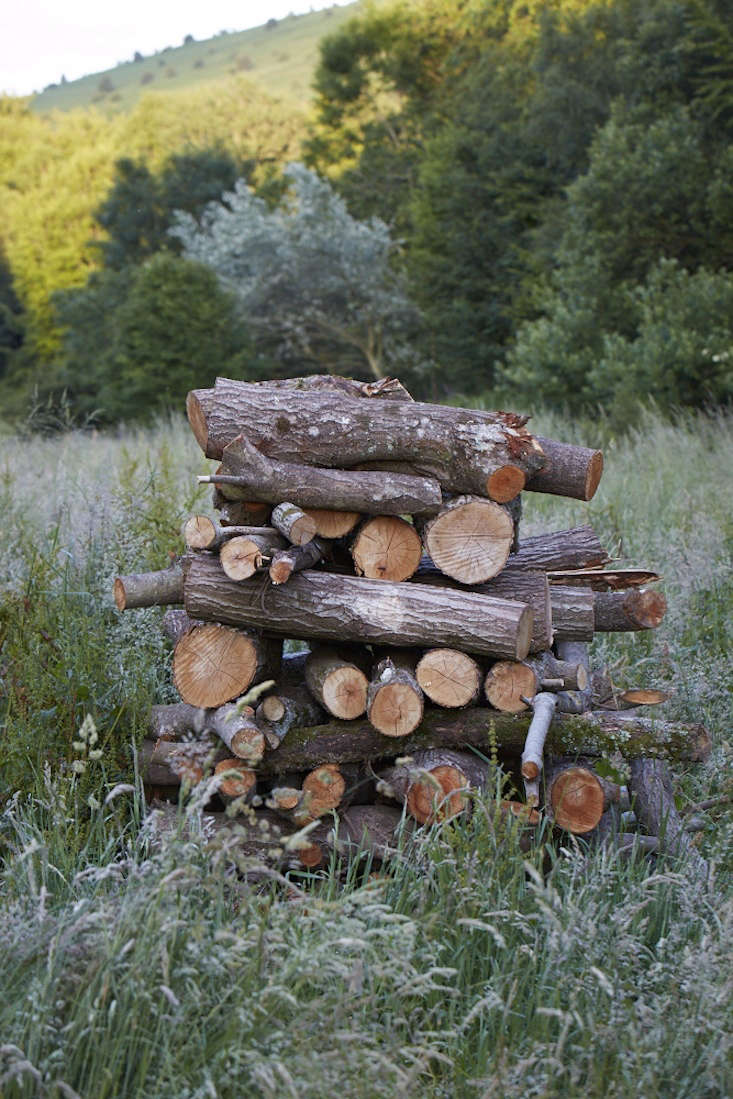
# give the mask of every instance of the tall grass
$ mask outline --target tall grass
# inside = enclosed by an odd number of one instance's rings
[[[481,797],[470,820],[430,831],[376,876],[365,862],[266,887],[247,886],[192,811],[166,842],[153,844],[133,781],[131,742],[140,737],[148,705],[171,697],[157,610],[118,615],[110,600],[116,572],[161,566],[179,547],[183,514],[204,505],[192,486],[204,463],[185,425],[173,420],[147,432],[6,442],[0,473],[5,540],[0,544],[0,858],[0,1095],[67,1097],[321,1096],[335,1090],[346,1096],[511,1097],[515,1096],[714,1097],[730,1094],[730,849],[733,815],[725,804],[709,810],[701,847],[714,868],[710,884],[687,878],[684,862],[621,860],[574,843],[541,846],[527,857],[496,817],[491,796]],[[590,506],[534,495],[526,500],[525,533],[590,521],[621,559],[662,571],[671,610],[659,631],[596,642],[594,659],[611,661],[621,682],[673,687],[668,716],[706,721],[716,744],[710,764],[678,774],[678,797],[687,802],[730,790],[729,704],[732,527],[726,496],[733,452],[733,424],[726,418],[669,423],[651,414],[642,433],[605,441],[607,474]],[[567,438],[565,426],[540,418],[536,431]]]

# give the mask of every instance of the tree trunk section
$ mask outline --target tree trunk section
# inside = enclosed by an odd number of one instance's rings
[[[316,535],[317,531],[315,521],[304,513],[301,508],[289,502],[284,502],[278,504],[273,510],[271,516],[271,523],[292,545],[303,546],[312,540]]]
[[[361,520],[361,513],[353,511],[347,511],[328,509],[304,508],[305,513],[315,522],[317,534],[323,538],[330,539],[342,538],[350,534]]]
[[[223,543],[219,552],[219,558],[223,571],[231,580],[241,581],[251,578],[256,572],[261,571],[267,566],[276,553],[285,548],[288,543],[273,529],[270,535],[238,535]]]
[[[595,630],[599,632],[622,632],[657,628],[661,623],[665,615],[667,606],[663,593],[649,589],[634,589],[626,591],[594,593],[594,618]]]
[[[175,647],[173,662],[173,681],[183,700],[196,707],[215,708],[241,695],[256,681],[268,678],[268,673],[277,669],[281,645],[218,623],[208,623],[193,628],[184,635]]]
[[[525,657],[529,648],[532,612],[527,605],[465,591],[458,592],[436,587],[378,581],[307,570],[292,577],[285,587],[241,585],[226,578],[218,561],[198,556],[190,565],[185,588],[185,606],[191,616],[235,626],[257,627],[266,621],[268,632],[290,638],[333,640],[395,646],[444,646],[500,657]]]
[[[332,715],[343,720],[349,720],[361,716],[366,711],[368,681],[366,676],[360,668],[330,647],[316,648],[307,658],[305,664],[305,680],[309,690],[318,703]]]
[[[328,720],[327,711],[315,701],[305,682],[305,665],[308,652],[283,655],[281,667],[272,691],[263,699],[256,711],[257,723],[264,733],[269,747],[276,748],[292,726],[308,727]]]
[[[271,582],[276,585],[286,583],[294,573],[313,567],[319,563],[328,551],[328,545],[321,539],[316,537],[303,546],[291,546],[286,549],[278,551],[273,555],[268,572]]]
[[[530,477],[525,487],[529,491],[551,494],[586,501],[591,500],[595,494],[603,472],[603,455],[601,451],[590,448],[561,443],[541,437],[537,439],[546,457],[546,462],[542,469]]]
[[[383,735],[394,738],[404,737],[418,727],[422,719],[424,707],[422,691],[413,674],[404,667],[398,667],[388,658],[378,663],[368,687],[366,713],[371,724]]]
[[[422,545],[419,534],[411,524],[396,516],[378,516],[368,520],[361,526],[351,547],[351,552],[356,573],[369,579],[401,582],[412,576],[419,566],[422,554]]]
[[[512,520],[502,506],[489,500],[466,496],[459,496],[449,501],[437,516],[424,525],[423,538],[427,551],[435,565],[447,575],[464,584],[481,584],[497,575],[505,565],[512,545],[514,530]]]
[[[221,458],[224,448],[241,433],[261,452],[272,458],[323,467],[346,468],[375,460],[407,460],[452,492],[491,495],[492,479],[497,476],[503,490],[507,466],[518,469],[517,488],[544,464],[544,454],[516,416],[508,413],[493,413],[412,402],[340,399],[331,392],[302,392],[218,379],[213,396],[203,401],[195,390],[188,396],[187,410],[193,431],[207,457]]]
[[[256,791],[257,777],[255,771],[248,767],[244,761],[235,757],[222,760],[215,765],[214,773],[219,779],[218,793],[221,799],[228,804],[236,800],[241,800],[241,804],[249,804]]]
[[[546,776],[546,806],[556,826],[573,834],[585,835],[597,827],[604,812],[611,804],[607,785],[588,767],[576,765],[549,766]]]
[[[437,648],[428,650],[420,659],[416,668],[417,681],[425,695],[436,705],[452,709],[465,707],[471,704],[478,698],[482,676],[481,670],[475,659],[467,654],[453,648]]]
[[[550,585],[550,593],[554,638],[555,642],[570,641],[592,641],[595,631],[595,594],[591,589]]]
[[[222,475],[214,475],[205,479],[217,484],[235,484],[252,499],[277,504],[287,499],[303,509],[323,509],[379,515],[434,515],[442,507],[442,494],[438,481],[431,478],[384,472],[375,472],[335,469],[278,461],[269,458],[240,435],[224,449]],[[224,481],[223,474],[233,479]]]
[[[385,794],[403,802],[411,816],[421,824],[430,824],[436,820],[447,819],[464,811],[469,803],[467,792],[469,788],[481,788],[485,781],[489,766],[470,753],[436,749],[415,753],[410,761],[395,765],[381,772],[379,789]]]
[[[117,577],[114,582],[114,597],[116,606],[119,611],[147,607],[175,604],[183,602],[183,564],[179,561],[166,569],[158,571]]]
[[[203,515],[195,515],[187,519],[183,526],[183,536],[189,549],[198,551],[207,550],[212,551],[220,548],[222,544],[236,536],[250,536],[279,541],[279,535],[272,526],[231,525],[221,526],[212,519]]]
[[[592,527],[585,525],[576,528],[548,533],[527,538],[521,541],[518,551],[511,555],[509,563],[512,568],[551,571],[575,569],[583,569],[604,564],[610,559]]]

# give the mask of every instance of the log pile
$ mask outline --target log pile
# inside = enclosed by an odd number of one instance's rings
[[[254,384],[218,378],[215,388],[190,392],[186,409],[195,438],[217,469],[198,480],[212,484],[218,519],[195,514],[183,526],[185,549],[177,561],[157,573],[117,577],[114,592],[117,608],[169,606],[163,624],[173,644],[172,678],[182,702],[154,708],[141,758],[150,794],[170,798],[172,788],[210,782],[213,809],[241,816],[249,831],[288,836],[307,828],[308,838],[296,845],[301,864],[316,867],[326,858],[335,813],[352,842],[365,829],[375,850],[387,847],[403,814],[416,826],[470,811],[471,792],[487,784],[490,758],[500,758],[515,784],[501,810],[536,828],[541,820],[576,835],[591,835],[623,803],[626,789],[601,777],[598,759],[700,760],[710,752],[705,729],[642,717],[642,705],[662,700],[651,688],[624,695],[590,661],[589,644],[598,632],[646,630],[660,625],[667,607],[654,572],[615,568],[590,525],[519,539],[522,495],[547,492],[587,502],[595,494],[604,466],[600,451],[532,436],[523,416],[417,403],[395,379],[372,383],[316,376]]]

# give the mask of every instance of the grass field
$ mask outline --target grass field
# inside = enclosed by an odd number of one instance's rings
[[[731,804],[709,809],[700,847],[713,868],[709,884],[695,882],[675,859],[624,863],[571,842],[544,852],[552,871],[541,874],[543,851],[523,857],[495,820],[491,796],[478,800],[471,822],[429,831],[410,855],[373,878],[363,865],[257,890],[244,888],[197,834],[195,817],[161,849],[151,847],[137,794],[117,785],[131,781],[131,743],[140,739],[149,703],[172,698],[157,609],[117,615],[109,595],[115,573],[160,566],[179,547],[179,521],[194,508],[206,509],[193,475],[208,468],[183,421],[173,419],[149,430],[40,439],[3,439],[0,487],[4,539],[0,543],[0,989],[0,1095],[95,1099],[236,1096],[319,1098],[335,1090],[351,1099],[422,1095],[429,1097],[718,1097],[730,1094]],[[604,425],[575,425],[578,440],[604,443],[607,466],[600,490],[589,506],[536,495],[527,500],[524,534],[590,521],[621,560],[661,571],[671,611],[654,635],[628,635],[596,643],[594,660],[612,662],[619,683],[672,688],[667,717],[705,721],[716,744],[709,763],[678,774],[678,798],[684,803],[731,792],[730,696],[733,606],[733,522],[729,505],[733,420],[722,416],[669,423],[650,412],[641,431],[625,438],[604,437]],[[537,432],[568,438],[562,423],[538,416]]]
[[[224,31],[213,38],[169,47],[139,60],[122,62],[113,69],[50,86],[33,98],[33,107],[40,112],[93,106],[114,112],[129,110],[145,92],[153,90],[175,91],[226,79],[234,75],[243,75],[270,95],[294,101],[300,106],[311,98],[311,82],[318,60],[318,48],[321,37],[334,32],[356,13],[356,3],[281,19],[270,29],[265,25],[244,31]]]

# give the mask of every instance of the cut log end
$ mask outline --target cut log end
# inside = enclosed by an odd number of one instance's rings
[[[193,629],[183,636],[176,646],[173,659],[173,681],[183,700],[194,706],[208,708],[217,707],[243,694],[250,685],[258,665],[258,654],[253,640],[241,631],[217,624],[207,624]]]
[[[270,580],[276,585],[286,583],[294,571],[292,559],[284,558],[275,561],[270,565],[269,572]]]
[[[379,516],[366,522],[357,535],[352,548],[352,555],[357,573],[371,579],[388,580],[399,582],[406,580],[413,575],[419,566],[422,554],[422,543],[419,535],[412,525],[399,517],[389,516]]]
[[[604,465],[604,460],[602,451],[595,451],[588,463],[583,500],[589,501],[593,498],[599,485],[603,473]]]
[[[216,524],[208,517],[201,515],[193,515],[185,522],[182,533],[187,546],[195,550],[205,550],[213,546],[216,541],[217,535]]]
[[[521,492],[525,485],[526,479],[524,472],[518,467],[511,465],[503,465],[488,477],[486,485],[486,493],[492,500],[500,504],[510,502]]]
[[[343,538],[352,531],[361,517],[359,512],[308,508],[303,508],[304,513],[316,524],[316,534],[321,537],[331,539]]]
[[[261,713],[265,720],[274,723],[281,721],[285,715],[286,711],[286,707],[280,698],[276,695],[272,695],[265,698],[261,705]]]
[[[413,782],[407,794],[406,803],[408,811],[420,824],[427,824],[452,817],[462,812],[468,804],[468,799],[460,791],[465,790],[467,783],[466,777],[459,768],[448,765],[440,765],[430,770],[430,774]]]
[[[520,661],[498,661],[490,669],[484,681],[484,692],[487,700],[492,707],[503,712],[512,713],[524,712],[528,707],[524,699],[535,697],[539,687],[537,675],[531,666]]]
[[[601,818],[604,808],[604,791],[597,777],[588,769],[581,767],[572,767],[562,772],[554,781],[550,793],[550,802],[555,822],[557,826],[574,834],[582,835],[594,829]]]
[[[337,808],[343,798],[346,787],[345,779],[338,766],[334,764],[325,764],[316,768],[307,775],[303,781],[302,791],[307,797],[308,814],[311,818],[315,819]]]
[[[116,607],[120,611],[126,610],[127,600],[124,582],[122,578],[119,577],[114,580],[114,598]]]
[[[327,675],[323,684],[323,701],[327,708],[335,717],[345,720],[357,718],[365,712],[367,696],[368,680],[361,670],[350,664],[346,664],[335,668]]]
[[[403,737],[414,731],[421,722],[423,714],[423,703],[421,695],[409,683],[396,680],[379,687],[373,697],[368,714],[371,724],[380,732],[389,737]]]
[[[529,781],[533,781],[539,778],[540,773],[540,769],[537,763],[531,760],[526,760],[521,767],[521,773],[523,778]]]
[[[236,798],[250,795],[256,784],[256,774],[240,758],[224,759],[216,764],[214,771],[215,776],[226,775],[220,782],[219,791],[226,797]]]
[[[633,622],[642,628],[654,629],[660,625],[666,613],[667,605],[666,599],[663,593],[649,589],[630,592],[625,601],[627,613]]]
[[[628,689],[621,692],[619,696],[621,701],[632,706],[649,705],[657,705],[669,700],[671,696],[669,693],[657,689],[648,688],[644,689]]]
[[[220,550],[220,562],[225,573],[230,579],[238,581],[248,579],[252,576],[262,567],[264,559],[261,547],[253,540],[245,536],[237,536],[226,542]]]
[[[426,548],[435,565],[447,575],[465,584],[482,583],[497,575],[505,565],[512,545],[514,530],[511,518],[501,506],[494,502],[476,497],[460,497],[448,504],[438,516],[427,524],[425,531]]]
[[[466,654],[456,649],[441,648],[431,650],[424,655],[417,664],[416,677],[419,685],[430,700],[436,704],[448,708],[461,708],[467,705],[477,697],[480,686],[481,673],[477,662]]]

